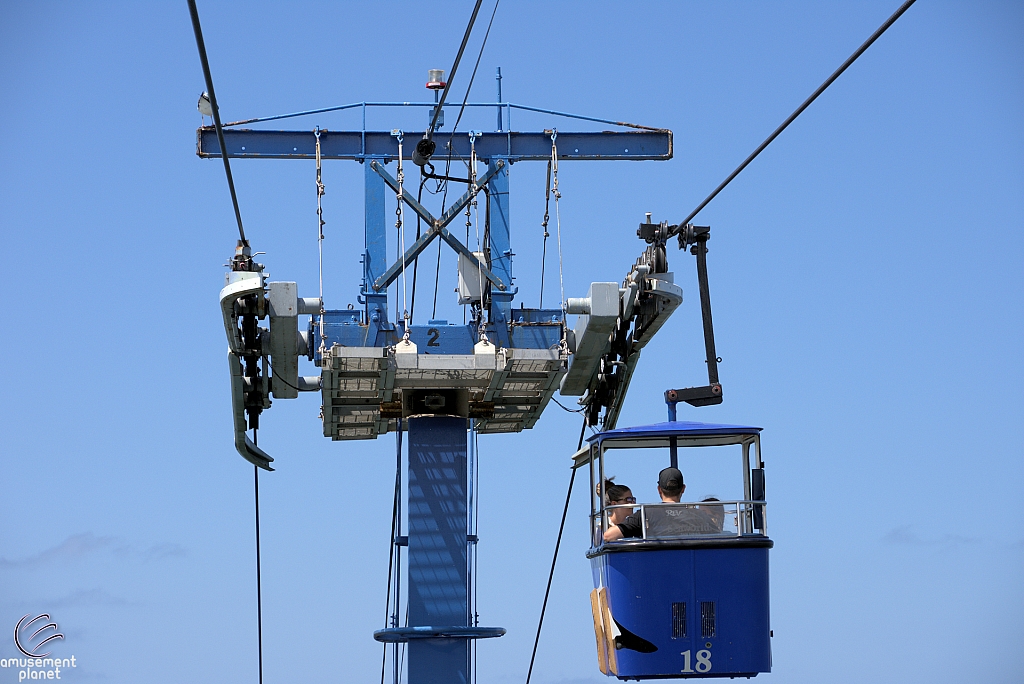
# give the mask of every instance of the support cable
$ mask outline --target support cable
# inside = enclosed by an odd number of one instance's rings
[[[225,123],[223,127],[231,127],[333,112],[365,107],[410,106],[434,107],[437,103],[385,102],[358,102],[347,104],[270,116],[251,118]],[[509,111],[513,109],[546,114],[577,120],[594,122],[654,132],[666,132],[668,129],[581,115],[506,102],[485,102],[481,103],[467,103],[467,107],[485,107],[489,108],[499,106]],[[506,131],[510,129],[506,126]]]
[[[526,681],[529,684],[531,678],[545,614],[563,532],[572,492],[576,471],[575,466],[572,471],[555,546],[540,616]],[[580,450],[586,431],[587,421],[585,416],[582,426],[576,451]]]
[[[541,279],[540,277],[540,295],[539,308],[543,309],[546,262],[546,246],[547,240],[550,236],[548,229],[552,166],[551,160],[549,160],[547,166],[547,172],[545,190],[545,210],[542,222],[543,235],[542,250]]]
[[[255,525],[256,551],[257,602],[258,652],[258,662],[259,684],[263,684],[262,630],[261,570],[260,524],[259,505],[259,468],[254,465]],[[258,445],[257,434],[258,430],[253,429],[253,444]]]
[[[447,177],[450,171],[450,166],[452,159],[452,145],[455,133],[465,110],[471,90],[489,35],[500,0],[496,0],[469,82],[467,86],[466,92],[454,125],[453,125],[448,144],[448,151],[445,175],[446,179],[443,203],[447,193]],[[432,318],[436,318],[436,308],[439,272],[441,256],[441,245],[439,241],[435,277],[434,298],[433,305]],[[432,130],[444,99],[443,94],[435,111],[434,119],[431,123]],[[454,74],[455,66],[446,83],[450,84]],[[476,9],[472,18],[471,22],[475,20]],[[434,166],[430,165],[432,174]],[[442,203],[442,213],[445,207]],[[477,9],[481,6],[478,1]],[[461,59],[461,48],[459,57]],[[469,34],[467,29],[467,39]]]
[[[404,221],[404,178],[403,155],[403,141],[404,137],[399,131],[396,135],[398,144],[397,171],[397,180],[399,187],[397,198],[396,216],[397,216],[396,226],[398,230],[401,244],[402,274],[402,291],[404,330],[404,340],[409,338],[410,313],[408,305],[408,297],[406,273],[406,261],[404,257],[406,250],[406,245]]]
[[[570,413],[584,413],[588,408],[585,406],[578,409],[571,409],[561,404],[558,400],[551,396],[551,401],[552,401],[563,410]]]
[[[470,203],[476,213],[474,222],[476,237],[476,252],[482,255],[483,251],[480,232],[477,197],[477,158],[475,148],[475,133],[470,134],[471,147],[470,170],[469,176],[470,180],[469,188],[473,195],[473,201]],[[478,341],[486,340],[486,331],[483,311],[484,313],[484,280],[482,274],[483,264],[479,258],[477,262],[478,280],[478,291],[480,298],[480,314],[478,322]],[[467,245],[469,242],[469,206],[467,206]]]
[[[195,0],[188,0],[188,4],[198,50],[206,84],[207,93],[210,99],[211,109],[222,157],[241,242],[248,245],[246,239],[225,143],[220,115],[201,27],[199,16]]]
[[[322,198],[325,193],[325,188],[321,178],[321,131],[318,125],[314,131],[315,139],[317,203],[318,229],[319,284],[319,326],[320,338],[319,353],[322,364],[326,349],[324,315],[325,313],[323,283],[323,242],[324,238],[323,229],[325,223],[322,217]]]
[[[465,110],[471,90],[489,35],[500,0],[496,0],[478,55],[475,65],[468,84],[466,92],[454,125],[453,125],[448,147],[449,147],[449,159],[451,155],[451,144],[453,141],[455,132]]]
[[[437,104],[435,108],[434,113],[424,138],[429,141],[432,140],[434,129],[438,117],[455,76],[458,67],[472,30],[473,26],[482,3],[482,0],[477,0],[475,4],[461,44],[444,88]]]
[[[551,158],[552,172],[552,194],[555,200],[556,216],[556,235],[558,251],[560,295],[560,307],[563,312],[563,320],[566,306],[564,287],[563,258],[561,237],[559,201],[561,196],[558,186],[558,155],[556,143],[557,137],[557,130],[553,129],[551,134],[552,146],[552,154]]]
[[[410,317],[414,317],[418,278],[418,255],[413,264],[413,282],[410,306]],[[422,195],[423,189],[428,177],[424,176],[422,166],[420,170],[421,177],[418,189],[417,198],[417,202],[422,204]],[[417,214],[416,242],[420,239],[422,230],[421,217]]]
[[[773,141],[820,95],[896,21],[917,0],[908,0],[883,23],[839,68],[827,79],[766,139],[701,203],[679,224],[673,234],[685,229],[686,225],[702,210]]]
[[[435,273],[435,281],[433,299],[432,318],[436,319],[436,309],[439,285],[439,273],[442,247],[440,239],[438,245],[437,259]],[[449,184],[447,180],[444,183],[444,188],[442,198],[441,213],[444,214],[446,203]],[[449,155],[446,162],[445,176],[447,177],[450,173],[451,153],[451,147],[449,147]],[[465,322],[465,308],[463,308],[464,314],[464,324]]]

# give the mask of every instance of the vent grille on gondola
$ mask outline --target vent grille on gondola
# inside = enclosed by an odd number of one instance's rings
[[[701,636],[704,638],[714,637],[716,633],[715,601],[703,601],[700,603],[701,617]]]
[[[672,639],[683,638],[687,637],[686,622],[686,602],[679,602],[677,603],[672,603]]]

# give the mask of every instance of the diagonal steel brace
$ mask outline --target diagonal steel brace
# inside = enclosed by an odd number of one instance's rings
[[[400,188],[398,181],[391,176],[377,160],[370,161],[371,169],[375,171],[396,194],[400,194],[404,202],[425,221],[432,226],[438,222],[428,210],[424,207],[402,187]]]
[[[432,227],[405,252],[402,258],[389,267],[373,284],[373,290],[379,291],[387,287],[400,275],[401,271],[412,263],[432,241],[435,237],[439,237],[457,252],[465,257],[478,268],[483,276],[500,290],[505,291],[508,287],[466,247],[445,228],[478,193],[480,188],[486,185],[504,166],[504,160],[498,160],[494,167],[479,180],[476,191],[470,189],[461,197],[438,219],[410,195],[383,167],[377,160],[370,162],[371,167],[402,199],[417,214]]]

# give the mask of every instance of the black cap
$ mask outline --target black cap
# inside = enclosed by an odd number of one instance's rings
[[[672,491],[681,489],[684,483],[683,476],[679,470],[673,467],[669,467],[662,470],[659,475],[659,485],[662,489]]]

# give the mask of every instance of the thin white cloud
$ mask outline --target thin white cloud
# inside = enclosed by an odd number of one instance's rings
[[[51,563],[77,559],[107,548],[113,547],[116,541],[115,537],[100,537],[90,533],[81,533],[69,537],[59,544],[22,559],[11,560],[0,556],[0,568],[32,568]]]
[[[58,564],[76,560],[95,554],[108,551],[123,557],[135,557],[147,562],[186,556],[186,547],[172,543],[162,543],[144,547],[130,544],[111,536],[98,536],[90,532],[70,536],[57,545],[21,559],[11,559],[0,557],[0,569],[30,569],[49,564]]]
[[[101,589],[97,588],[88,590],[82,589],[74,591],[67,595],[47,602],[47,605],[57,609],[75,606],[123,606],[132,605],[132,602]]]
[[[948,533],[933,537],[923,537],[915,532],[910,524],[895,527],[883,537],[883,541],[890,544],[910,546],[924,546],[974,544],[978,543],[981,539]]]

